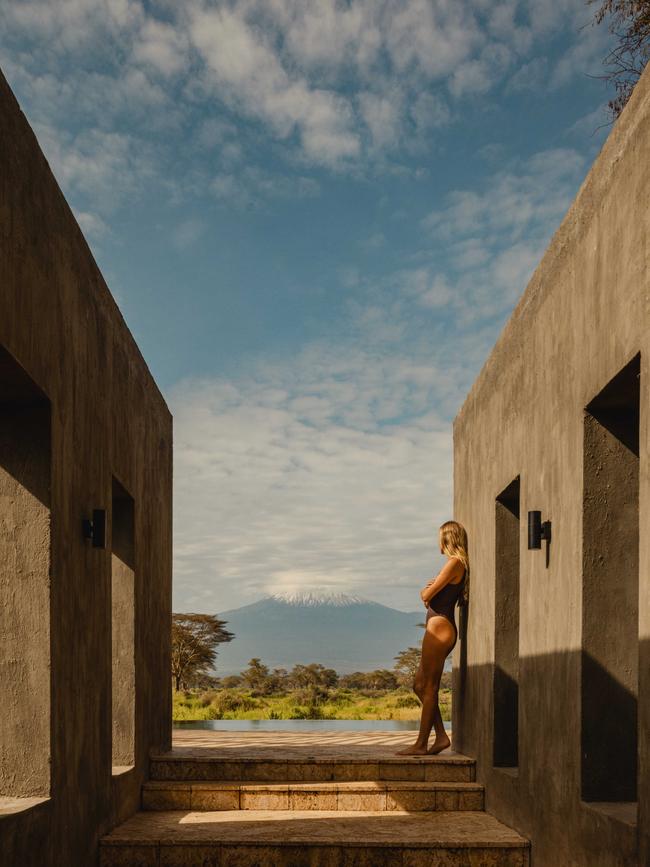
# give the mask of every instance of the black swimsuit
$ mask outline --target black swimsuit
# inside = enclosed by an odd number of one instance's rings
[[[436,615],[441,615],[448,619],[454,626],[455,634],[454,642],[448,652],[449,655],[457,643],[458,631],[456,626],[454,610],[457,601],[462,591],[465,581],[465,573],[459,583],[448,583],[439,591],[435,595],[430,601],[427,606],[427,613],[426,620],[427,624],[430,617]]]

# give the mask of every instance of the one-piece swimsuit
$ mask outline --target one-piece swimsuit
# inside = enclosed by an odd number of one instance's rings
[[[455,620],[455,606],[464,586],[466,574],[464,573],[463,578],[457,583],[448,583],[432,597],[427,606],[426,624],[430,617],[436,615],[441,615],[448,619],[454,627],[455,633],[454,641],[448,652],[448,655],[454,649],[458,636],[458,632]]]

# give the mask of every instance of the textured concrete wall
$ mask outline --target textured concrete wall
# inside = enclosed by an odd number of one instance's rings
[[[650,476],[649,377],[650,373],[650,73],[648,69],[605,144],[455,420],[455,517],[468,528],[472,571],[471,605],[461,620],[463,643],[454,672],[453,727],[456,747],[478,758],[478,778],[487,784],[487,809],[532,839],[534,867],[615,867],[650,863]],[[581,676],[583,659],[583,459],[586,406],[638,352],[640,356],[639,523],[637,623],[628,601],[630,557],[611,567],[602,585],[603,644],[611,646],[607,625],[619,618],[638,651],[638,659],[624,648],[630,683],[620,673],[610,678],[610,702],[622,710],[638,701],[638,827],[607,814],[603,808],[586,803],[581,796]],[[495,497],[519,474],[521,481],[519,654],[519,752],[517,768],[493,768],[493,683],[495,660]],[[554,524],[549,569],[545,568],[544,550],[527,550],[526,513],[537,508]],[[620,749],[604,732],[598,747],[605,753]]]
[[[49,795],[50,729],[49,709],[50,703],[49,663],[50,657],[49,583],[50,579],[50,410],[41,396],[31,393],[34,403],[8,404],[0,401],[0,752],[0,791],[10,792],[14,797],[42,797]],[[32,693],[34,701],[28,703],[25,698]]]
[[[118,769],[125,769],[133,764],[135,747],[135,547],[134,501],[114,479],[113,487],[111,533],[112,643],[113,666],[112,671],[112,761],[114,774]]]
[[[171,736],[170,654],[172,425],[170,414],[107,288],[73,216],[26,121],[4,79],[0,75],[0,344],[46,395],[51,410],[50,549],[39,561],[32,540],[25,543],[30,568],[48,560],[49,586],[26,607],[25,594],[13,596],[23,653],[28,657],[39,628],[51,630],[47,670],[34,670],[35,681],[24,688],[22,697],[34,709],[34,761],[47,754],[46,781],[33,791],[50,797],[28,810],[19,801],[8,815],[6,797],[22,794],[11,781],[3,778],[0,794],[0,864],[27,867],[84,867],[95,864],[99,835],[138,808],[141,784],[147,772],[149,748],[168,748]],[[134,612],[135,704],[134,766],[120,775],[112,774],[112,632],[110,527],[113,477],[118,478],[135,502]],[[108,510],[109,535],[106,549],[94,549],[82,538],[81,521],[96,507]],[[4,488],[0,485],[0,576],[8,577],[5,553],[17,544]],[[7,683],[1,682],[0,727],[4,752],[14,710],[5,699]],[[0,356],[0,403],[12,400],[11,389]],[[46,518],[30,519],[21,532],[33,537],[33,525]],[[5,478],[15,476],[2,453],[0,461]],[[0,448],[16,438],[2,431]]]

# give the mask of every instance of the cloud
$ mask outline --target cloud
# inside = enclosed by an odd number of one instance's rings
[[[583,29],[578,39],[571,43],[554,65],[549,81],[549,89],[556,89],[568,85],[577,77],[601,72],[603,59],[608,54],[608,45],[611,45],[612,38],[605,27],[588,26]]]
[[[4,6],[5,54],[3,63],[33,123],[51,127],[58,139],[105,130],[148,143],[151,175],[167,184],[169,161],[192,163],[177,173],[187,196],[206,191],[216,170],[209,135],[232,124],[238,132],[217,142],[220,175],[235,176],[239,187],[248,185],[238,177],[241,165],[262,165],[271,144],[288,177],[322,169],[358,173],[404,172],[404,157],[427,149],[452,119],[461,115],[464,100],[488,96],[510,75],[510,92],[546,85],[539,60],[529,58],[537,42],[571,30],[574,36],[550,74],[548,87],[563,87],[600,58],[606,39],[604,28],[579,28],[590,17],[571,0],[496,0],[309,0],[190,0],[184,4],[130,0],[26,0]],[[196,140],[181,154],[174,147],[186,129],[197,129]]]
[[[177,74],[186,68],[187,62],[188,41],[184,32],[169,24],[152,18],[147,18],[142,24],[134,45],[133,56],[135,61],[152,66],[165,77]]]
[[[60,130],[48,125],[36,124],[35,129],[40,143],[57,179],[76,202],[86,202],[91,204],[93,210],[105,216],[140,189],[153,174],[152,161],[145,144],[126,134],[95,129],[82,131],[77,134]],[[84,213],[85,208],[77,208]]]
[[[519,165],[519,171],[501,170],[490,177],[483,192],[472,190],[454,190],[447,195],[445,207],[432,211],[423,221],[423,227],[441,239],[454,241],[460,236],[481,234],[489,239],[496,234],[503,240],[516,241],[524,234],[556,223],[570,202],[577,176],[584,167],[584,159],[577,151],[567,148],[556,148],[535,154]]]
[[[410,112],[418,133],[423,134],[428,132],[433,129],[444,126],[450,121],[451,115],[449,107],[442,96],[426,92],[421,92],[416,96],[411,105]]]
[[[432,240],[429,256],[433,261],[397,274],[395,283],[401,293],[416,299],[422,307],[451,308],[462,323],[485,321],[504,316],[522,292],[576,191],[584,170],[584,157],[571,148],[555,148],[534,154],[526,160],[513,161],[512,171],[501,170],[488,177],[481,188],[452,190],[447,194],[443,206],[429,213],[422,221],[422,227]]]
[[[359,106],[361,115],[370,133],[371,147],[382,150],[396,145],[400,138],[402,126],[403,96],[396,87],[390,92],[383,94],[376,94],[369,92],[364,92],[359,95]]]
[[[51,53],[63,53],[71,51],[78,56],[96,50],[98,46],[106,47],[109,41],[138,27],[143,20],[144,10],[139,0],[60,0],[55,4],[42,0],[22,0],[22,2],[7,4],[3,11],[5,27],[11,36],[23,36],[45,40],[49,45]]]
[[[542,89],[546,89],[546,85],[548,80],[548,59],[542,55],[534,58],[528,62],[521,65],[508,81],[506,88],[506,93],[512,93],[537,92]]]
[[[101,239],[110,233],[107,225],[98,215],[88,212],[79,212],[75,214],[77,221],[86,237],[92,240]]]
[[[190,35],[209,72],[209,79],[237,110],[263,120],[277,137],[285,139],[297,132],[306,158],[332,167],[358,154],[360,147],[359,139],[352,128],[352,110],[347,100],[336,93],[312,86],[304,76],[288,74],[278,55],[267,42],[261,30],[249,24],[242,13],[234,9],[197,6],[191,14]]]
[[[444,307],[452,301],[454,291],[442,274],[432,273],[429,268],[424,267],[402,272],[398,277],[403,292],[416,298],[417,302],[424,307],[435,308]]]
[[[183,221],[176,227],[172,237],[172,242],[175,248],[179,250],[184,251],[191,247],[205,234],[207,227],[203,220],[195,218],[191,218]]]
[[[317,181],[305,176],[294,176],[290,177],[265,171],[255,167],[246,167],[237,173],[224,171],[215,175],[210,184],[210,190],[219,202],[242,209],[263,208],[270,200],[278,198],[310,198],[320,195],[320,186]]]
[[[484,94],[491,90],[497,82],[501,79],[511,63],[513,55],[508,47],[499,43],[488,43],[477,58],[458,66],[454,71],[449,84],[451,93],[456,97],[460,97],[466,94]]]
[[[175,419],[175,598],[190,610],[220,611],[278,590],[352,590],[389,604],[413,608],[418,588],[437,562],[436,529],[451,509],[451,440],[449,420],[436,413],[436,393],[445,379],[434,365],[389,355],[382,358],[368,350],[322,344],[308,347],[296,358],[258,368],[247,377],[182,382],[168,396]]]
[[[469,3],[440,0],[406,0],[406,2],[389,2],[386,8],[385,46],[398,73],[414,70],[430,79],[445,78],[469,58],[473,49],[481,40],[481,33]]]

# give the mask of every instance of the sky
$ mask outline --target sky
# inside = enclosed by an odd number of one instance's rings
[[[419,607],[419,590],[443,565],[437,546],[438,524],[452,517],[453,419],[609,131],[602,71],[610,35],[591,23],[595,7],[578,0],[187,0],[10,0],[0,5],[0,66],[14,91],[174,417],[174,610],[219,613],[273,593],[351,593],[409,612]]]

